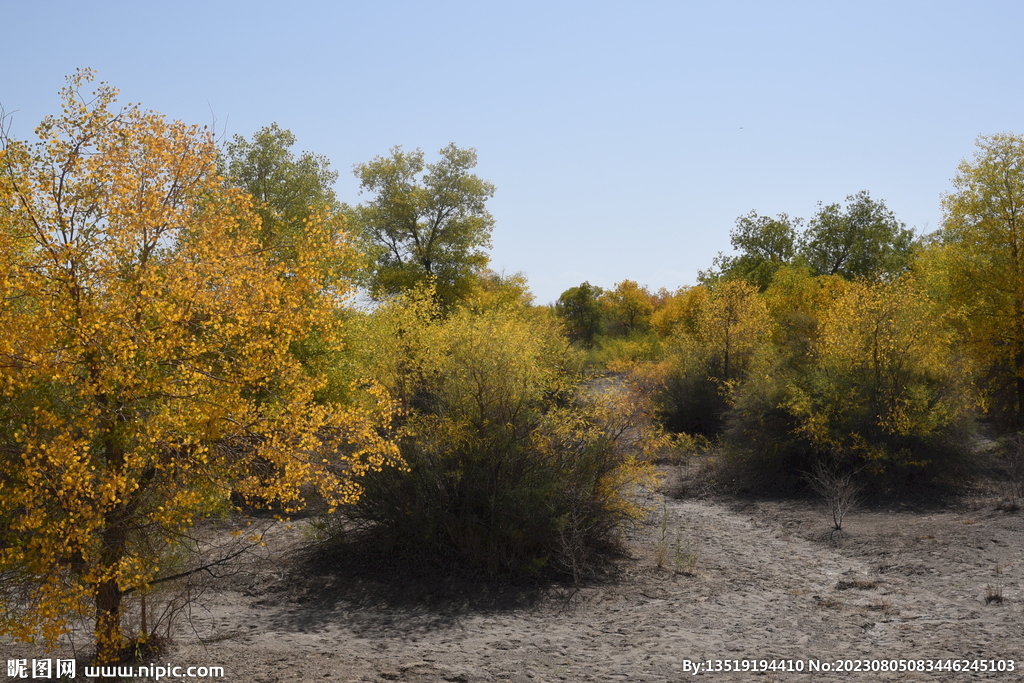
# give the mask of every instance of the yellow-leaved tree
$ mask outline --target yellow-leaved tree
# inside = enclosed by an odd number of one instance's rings
[[[0,573],[20,579],[0,593],[0,631],[25,639],[42,637],[51,645],[76,615],[94,614],[98,662],[116,661],[125,642],[121,624],[124,596],[159,579],[161,553],[198,518],[226,505],[232,491],[293,510],[302,504],[302,490],[313,486],[333,505],[354,501],[360,494],[358,475],[397,459],[397,448],[384,437],[393,407],[384,392],[364,383],[349,391],[346,405],[317,400],[326,380],[293,351],[308,337],[336,349],[342,342],[341,312],[353,287],[340,275],[359,256],[342,236],[312,218],[296,243],[292,261],[270,261],[258,242],[260,222],[249,195],[229,187],[216,173],[216,149],[210,134],[132,105],[115,110],[116,90],[102,83],[89,97],[81,91],[94,77],[85,69],[68,79],[61,115],[46,118],[37,129],[40,142],[30,145],[4,136],[0,153],[0,331]]]
[[[646,383],[658,387],[655,399],[662,421],[672,431],[712,436],[720,432],[733,390],[744,381],[755,353],[768,340],[769,320],[768,311],[756,287],[742,279],[717,281],[712,287],[699,286],[691,289],[666,306],[678,307],[674,313],[670,311],[656,324],[671,331],[666,343],[667,352],[660,363],[637,370]]]
[[[970,421],[980,404],[971,386],[971,364],[958,352],[954,331],[942,310],[910,275],[891,282],[871,283],[860,281],[850,283],[819,316],[819,336],[813,352],[812,366],[800,377],[790,381],[787,409],[800,421],[796,431],[821,452],[837,451],[868,464],[879,472],[891,467],[922,466],[937,460],[966,454]]]
[[[792,485],[798,475],[814,470],[816,463],[829,462],[850,470],[865,468],[872,477],[909,482],[922,475],[935,476],[962,473],[968,464],[973,418],[981,406],[972,385],[972,364],[960,353],[948,311],[932,299],[916,279],[908,275],[889,282],[845,281],[834,276],[811,276],[805,271],[783,269],[766,293],[775,320],[773,342],[755,356],[745,381],[738,387],[726,419],[725,440],[740,473],[773,485]]]
[[[943,198],[944,222],[941,237],[944,247],[937,261],[948,275],[951,304],[964,312],[960,327],[969,346],[982,365],[986,384],[997,418],[1007,426],[1019,429],[1024,425],[1024,136],[1012,134],[979,136],[974,160],[961,162],[953,182],[956,190]]]

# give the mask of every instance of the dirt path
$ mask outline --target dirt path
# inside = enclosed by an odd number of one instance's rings
[[[324,578],[298,573],[284,558],[288,544],[302,541],[296,531],[282,533],[273,543],[259,579],[241,574],[205,595],[165,659],[171,663],[224,666],[227,680],[266,683],[282,681],[515,681],[679,681],[693,678],[683,660],[809,659],[1013,659],[1018,670],[1011,673],[701,673],[701,680],[735,681],[842,680],[1024,680],[1024,591],[1024,516],[995,510],[988,501],[973,509],[936,512],[853,512],[846,520],[848,535],[837,544],[829,543],[825,518],[820,511],[795,502],[748,504],[669,500],[629,542],[631,555],[617,580],[579,590],[557,590],[519,600],[508,607],[480,607],[470,594],[464,601],[394,600],[375,586],[334,591]],[[1003,602],[985,600],[999,593]]]

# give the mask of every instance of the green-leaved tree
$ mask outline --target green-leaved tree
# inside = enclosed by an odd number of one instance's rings
[[[847,197],[845,208],[837,203],[819,207],[818,213],[811,219],[799,250],[815,274],[838,275],[848,279],[888,280],[896,277],[908,270],[914,241],[913,231],[907,228],[883,202],[871,199],[867,190]]]
[[[714,259],[713,269],[699,273],[699,279],[706,284],[720,278],[727,279],[738,278],[746,280],[763,291],[768,287],[777,271],[794,259],[799,234],[798,230],[802,222],[800,218],[792,218],[783,213],[774,218],[758,215],[755,211],[736,219],[736,226],[730,233],[732,247],[740,254],[733,256],[721,254]]]
[[[562,320],[571,341],[582,343],[587,349],[594,346],[595,337],[603,332],[604,320],[604,315],[600,299],[604,292],[602,288],[592,285],[587,281],[578,286],[569,288],[561,294],[555,305],[555,312]]]
[[[340,207],[333,189],[339,173],[330,169],[330,162],[325,156],[306,152],[296,155],[291,149],[296,141],[294,134],[273,123],[259,131],[249,141],[238,134],[224,146],[222,157],[222,165],[230,183],[248,192],[256,201],[255,208],[261,219],[261,240],[278,258],[287,259],[294,257],[294,245],[304,229],[304,225],[318,215],[323,218],[324,214],[338,222]]]
[[[485,268],[489,260],[485,249],[489,248],[494,219],[485,206],[494,193],[495,186],[470,172],[477,164],[476,150],[469,148],[459,148],[453,142],[440,151],[440,160],[427,165],[422,151],[404,152],[400,146],[392,148],[391,155],[356,165],[353,171],[361,183],[361,190],[374,196],[355,210],[365,249],[375,262],[370,284],[371,290],[377,298],[386,298],[408,290],[431,279],[442,308],[449,309],[474,289],[476,274]]]

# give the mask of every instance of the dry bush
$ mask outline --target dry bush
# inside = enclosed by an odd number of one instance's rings
[[[985,603],[988,604],[994,603],[998,604],[1002,604],[1003,601],[1002,586],[997,584],[997,585],[988,584],[986,587],[986,594]]]
[[[843,521],[848,512],[857,505],[861,489],[860,484],[855,481],[855,471],[844,468],[840,456],[834,455],[830,457],[817,460],[809,473],[804,473],[805,480],[810,487],[823,501],[831,516],[834,531],[841,532]]]
[[[1002,604],[1004,600],[1003,593],[1003,579],[1002,568],[997,565],[994,572],[996,576],[996,580],[994,584],[986,584],[986,591],[985,604]]]
[[[668,479],[663,486],[663,491],[672,497],[678,499],[690,498],[705,499],[714,496],[720,489],[720,483],[723,479],[723,474],[727,478],[728,473],[724,471],[718,456],[709,450],[705,453],[689,457],[682,464],[668,468]]]

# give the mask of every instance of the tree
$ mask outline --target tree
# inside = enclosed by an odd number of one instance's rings
[[[495,193],[495,186],[471,173],[477,162],[476,150],[459,148],[453,142],[440,151],[441,159],[434,164],[425,164],[422,150],[406,153],[398,146],[392,148],[390,157],[378,157],[370,162],[356,165],[354,171],[361,184],[361,190],[376,195],[372,201],[357,208],[356,215],[367,250],[376,263],[370,287],[377,297],[389,297],[432,279],[437,295],[445,308],[449,308],[472,288],[475,273],[486,266],[489,259],[484,249],[489,248],[494,219],[484,205]]]
[[[721,429],[732,391],[745,380],[756,353],[767,342],[769,323],[767,307],[754,286],[742,280],[724,280],[709,288],[695,287],[679,297],[683,315],[677,324],[672,326],[672,336],[666,341],[667,353],[655,373],[661,375],[650,379],[661,387],[655,399],[663,422],[672,431],[715,436]]]
[[[380,389],[361,391],[359,404],[339,405],[315,400],[323,379],[295,359],[290,347],[319,327],[324,339],[337,343],[337,311],[353,288],[334,277],[327,264],[353,260],[355,251],[323,224],[308,223],[287,265],[269,259],[259,240],[260,219],[246,193],[226,187],[217,172],[215,147],[210,134],[132,106],[115,112],[116,90],[102,83],[89,99],[80,90],[93,76],[86,69],[69,78],[62,115],[43,119],[35,146],[4,137],[0,157],[0,359],[0,519],[5,524],[0,549],[0,574],[23,577],[24,592],[0,594],[0,631],[25,639],[41,635],[52,645],[74,614],[94,613],[97,661],[108,664],[121,656],[123,597],[160,579],[160,557],[196,519],[226,506],[231,491],[293,510],[302,505],[301,488],[314,486],[333,506],[359,498],[358,476],[397,457],[397,448],[382,436],[392,405]]]
[[[779,268],[791,262],[795,256],[798,236],[798,229],[802,222],[800,218],[791,218],[783,212],[775,218],[759,215],[752,210],[748,215],[737,218],[735,227],[730,234],[732,247],[739,252],[739,256],[726,256],[720,253],[714,260],[714,267],[708,271],[702,271],[699,277],[702,282],[709,283],[720,278],[743,278],[763,291],[768,287]]]
[[[683,333],[696,334],[700,312],[706,304],[708,293],[707,287],[699,285],[692,287],[684,287],[671,294],[666,291],[651,317],[651,324],[657,335],[664,338]]]
[[[609,332],[616,335],[627,336],[634,332],[650,330],[650,318],[654,311],[654,298],[646,288],[631,280],[625,280],[616,284],[615,289],[605,292],[602,297],[608,309]]]
[[[522,271],[509,275],[489,270],[485,270],[477,273],[475,289],[464,303],[464,306],[477,313],[492,309],[511,308],[528,309],[532,308],[534,297],[529,289],[527,277]]]
[[[600,299],[604,291],[599,287],[591,285],[588,281],[578,286],[569,288],[561,294],[555,305],[556,314],[563,320],[570,340],[576,342],[580,342],[589,349],[593,346],[596,336],[603,331],[604,317]]]
[[[955,191],[943,197],[944,218],[942,239],[953,305],[964,307],[966,314],[963,330],[970,345],[991,376],[990,391],[1010,396],[998,402],[1008,405],[1008,422],[1019,429],[1024,423],[1024,136],[1009,134],[979,136],[974,161],[961,161],[954,182]]]
[[[943,314],[912,277],[908,276],[888,283],[853,282],[820,317],[821,332],[814,359],[814,370],[794,393],[789,409],[803,421],[799,430],[824,452],[834,450],[855,455],[877,466],[919,464],[948,451],[951,434],[961,433],[976,404],[969,383],[971,372],[958,356],[953,331]]]
[[[811,220],[798,251],[816,274],[840,275],[846,278],[890,279],[908,271],[914,241],[913,232],[905,227],[885,205],[883,201],[872,200],[866,190],[847,197],[845,209],[838,204],[823,206],[819,203],[819,211]]]
[[[972,386],[972,368],[958,350],[954,332],[944,311],[910,275],[888,282],[852,281],[839,287],[820,276],[798,288],[788,287],[791,296],[802,292],[815,301],[809,311],[816,318],[812,334],[797,342],[791,333],[775,334],[782,342],[756,356],[745,381],[735,394],[727,419],[726,442],[746,466],[763,474],[813,470],[815,461],[837,457],[849,468],[865,467],[873,475],[900,473],[911,475],[928,467],[933,472],[958,464],[969,449],[972,418],[979,404]]]
[[[297,142],[293,134],[274,123],[257,132],[250,141],[238,135],[225,145],[223,165],[230,182],[251,194],[256,203],[254,208],[261,220],[260,238],[264,246],[274,249],[278,258],[290,258],[294,243],[300,239],[305,223],[318,214],[325,214],[340,223],[340,207],[332,188],[339,174],[331,169],[327,157],[306,152],[296,157],[290,148]]]
[[[295,136],[275,123],[260,130],[249,140],[237,135],[223,147],[220,163],[229,183],[253,196],[255,214],[259,219],[258,238],[269,259],[285,266],[288,272],[297,259],[297,245],[302,244],[309,229],[325,230],[336,239],[348,240],[348,228],[342,205],[336,199],[333,186],[338,176],[325,156],[303,151],[298,157],[291,150],[295,143]],[[343,397],[352,378],[344,372],[351,366],[344,357],[346,352],[331,351],[331,343],[315,328],[307,338],[294,346],[304,365],[316,365],[330,376],[329,386],[321,392],[321,396]],[[334,261],[323,260],[319,276],[325,289],[340,284],[343,291],[364,271],[362,258],[353,258],[350,250]]]
[[[711,365],[713,376],[716,380],[726,385],[739,379],[745,374],[757,349],[767,335],[768,327],[768,318],[766,306],[754,287],[744,282],[723,282],[711,290],[706,304],[701,310],[699,320],[699,333],[701,342],[712,359]]]

